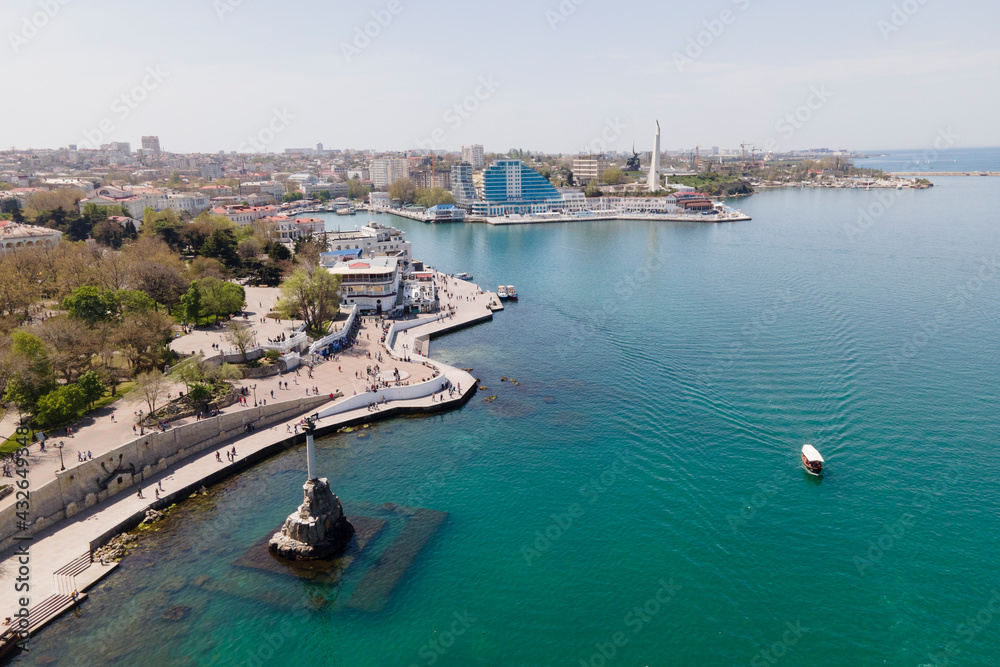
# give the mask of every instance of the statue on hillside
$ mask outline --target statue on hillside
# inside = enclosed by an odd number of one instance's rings
[[[626,171],[640,171],[640,162],[639,155],[634,150],[634,143],[632,151],[633,156],[626,161]]]

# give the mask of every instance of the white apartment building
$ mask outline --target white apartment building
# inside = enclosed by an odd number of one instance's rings
[[[599,182],[604,172],[609,167],[609,161],[603,156],[591,155],[589,156],[581,156],[574,159],[573,164],[573,174],[575,178],[581,185],[585,185],[591,181],[595,181]]]
[[[382,187],[387,187],[396,181],[408,178],[409,174],[409,161],[404,158],[377,158],[370,161],[369,166],[369,170],[373,186],[377,188]]]
[[[473,145],[462,146],[461,151],[462,161],[471,164],[474,169],[482,169],[485,164],[485,155],[483,145],[477,144]]]

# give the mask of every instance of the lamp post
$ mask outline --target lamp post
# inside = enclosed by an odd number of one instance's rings
[[[253,385],[254,399],[254,406],[257,407],[258,403],[257,404],[256,393],[256,385],[257,384]]]
[[[65,471],[65,467],[63,459],[63,452],[64,442],[60,442],[58,446],[60,457],[61,471]]]

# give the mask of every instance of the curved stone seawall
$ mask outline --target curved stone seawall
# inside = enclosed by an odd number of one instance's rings
[[[16,506],[11,506],[0,512],[0,552],[15,544],[14,535],[25,538],[56,522],[73,516],[82,510],[93,506],[141,482],[146,478],[187,457],[244,433],[248,424],[261,428],[307,412],[329,402],[329,395],[323,395],[243,409],[170,429],[164,432],[153,432],[126,443],[106,454],[56,473],[56,479],[39,487],[30,489],[32,522],[26,528],[18,526]]]

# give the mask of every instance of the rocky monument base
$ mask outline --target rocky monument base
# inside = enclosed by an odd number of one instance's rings
[[[344,550],[356,530],[344,515],[340,501],[330,489],[327,478],[307,480],[304,486],[304,501],[297,511],[289,515],[279,532],[274,534],[267,545],[271,554],[289,560],[318,560],[335,556]]]

